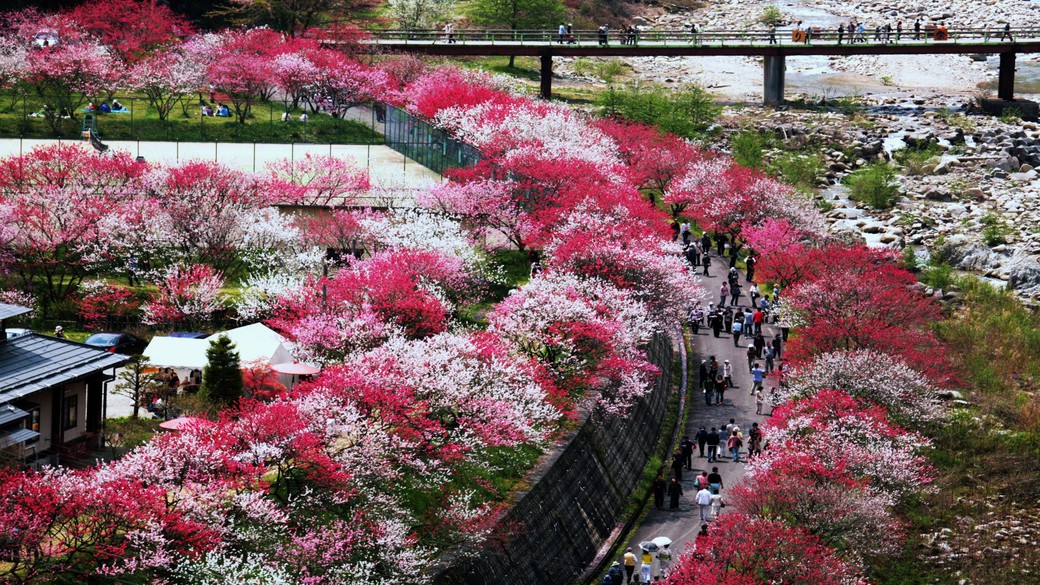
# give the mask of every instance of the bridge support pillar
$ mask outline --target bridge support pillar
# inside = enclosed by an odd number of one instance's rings
[[[786,65],[785,56],[781,55],[771,56],[768,55],[764,57],[764,104],[767,106],[774,106],[783,104],[784,100],[784,95],[785,75]]]
[[[998,87],[998,99],[1014,101],[1014,86],[1016,53],[1000,53],[999,60]]]
[[[551,99],[552,89],[552,54],[542,54],[540,57],[540,94],[543,99],[547,100]]]

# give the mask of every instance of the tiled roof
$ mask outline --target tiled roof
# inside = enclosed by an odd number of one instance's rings
[[[75,380],[84,376],[109,368],[120,366],[130,360],[127,356],[116,354],[69,340],[56,338],[35,333],[29,333],[0,343],[0,404],[44,389]]]
[[[10,318],[27,313],[32,311],[32,309],[17,305],[0,303],[0,320]]]

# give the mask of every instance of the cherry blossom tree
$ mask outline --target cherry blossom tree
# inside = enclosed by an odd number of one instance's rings
[[[101,103],[123,84],[123,70],[103,46],[93,41],[85,40],[81,42],[63,42],[52,46],[33,49],[27,55],[23,80],[48,107],[44,108],[44,118],[55,133],[60,131],[64,117],[76,117],[80,109],[88,102]]]

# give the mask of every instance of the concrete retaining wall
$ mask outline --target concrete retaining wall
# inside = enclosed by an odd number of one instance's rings
[[[501,520],[501,543],[480,552],[475,558],[463,560],[439,572],[435,580],[436,585],[564,585],[572,582],[586,567],[618,523],[624,521],[621,514],[656,444],[671,389],[672,347],[667,335],[657,334],[648,348],[651,361],[662,371],[651,392],[633,406],[629,418],[611,418],[601,424],[588,418],[565,445],[545,455],[528,477],[531,488]]]

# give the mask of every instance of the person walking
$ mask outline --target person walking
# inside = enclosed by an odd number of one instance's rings
[[[899,42],[901,41],[901,37],[903,30],[903,24],[901,20],[899,20],[898,22],[897,20],[896,31],[896,41]]]
[[[715,237],[715,244],[718,257],[724,257],[724,250],[728,244],[728,240],[725,234],[716,232]]]
[[[686,470],[692,470],[692,464],[693,452],[695,443],[686,435],[680,443],[680,448]]]
[[[723,405],[725,391],[727,390],[727,385],[722,375],[718,375],[716,379],[715,388],[715,405]]]
[[[843,38],[844,35],[845,27],[844,23],[839,23],[837,30],[837,44],[841,46]]]
[[[767,375],[773,371],[774,367],[774,363],[775,351],[771,345],[767,345],[764,350],[765,367],[765,371]]]
[[[723,378],[728,388],[735,387],[732,377],[733,377],[733,373],[732,366],[729,360],[724,360],[722,371]]]
[[[720,444],[720,437],[716,427],[711,427],[711,429],[708,433],[706,439],[708,463],[712,463],[718,455],[718,451]]]
[[[702,522],[706,523],[711,521],[710,515],[711,495],[709,490],[705,488],[696,493],[696,501],[700,508],[700,518]]]
[[[724,318],[722,314],[716,309],[709,318],[713,332],[714,338],[719,338],[724,324]]]
[[[753,385],[751,391],[751,395],[755,395],[755,392],[762,389],[766,373],[763,369],[760,364],[756,362],[752,370]]]
[[[1014,41],[1011,31],[1010,23],[1005,23],[1003,30],[1000,37],[1000,41],[1004,41],[1006,37],[1006,39],[1011,42],[1015,42]]]
[[[568,35],[567,30],[566,24],[561,22],[558,28],[558,44],[564,44],[565,41]]]
[[[762,325],[765,320],[765,312],[761,308],[757,308],[752,314],[753,330],[748,332],[748,335],[753,335],[757,336],[761,334]]]
[[[724,488],[722,476],[718,471],[718,467],[712,467],[711,473],[707,475],[708,487],[712,494],[720,493],[722,488]]]
[[[755,391],[756,414],[761,415],[764,404],[764,393],[761,387]]]
[[[738,281],[734,281],[730,283],[730,294],[731,300],[730,305],[736,308],[739,304],[739,299],[741,295],[741,286]]]
[[[713,521],[718,519],[721,509],[723,500],[721,494],[716,493],[711,495],[711,505],[710,516]]]
[[[739,453],[743,443],[739,430],[739,427],[734,427],[734,429],[727,441],[727,446],[732,456],[732,463],[739,463]]]
[[[699,456],[703,458],[705,455],[705,447],[707,439],[708,434],[704,427],[700,427],[698,431],[695,435],[695,439],[699,450]]]
[[[753,341],[756,356],[757,360],[762,358],[762,352],[765,346],[765,340],[761,332],[757,332],[757,333]]]
[[[776,24],[769,24],[768,36],[769,44],[777,44],[776,31]]]
[[[921,40],[921,33],[920,35],[921,28],[921,24],[920,19],[916,19],[913,26],[914,32],[914,40]]]
[[[748,256],[745,259],[745,267],[746,273],[745,278],[746,282],[752,283],[754,281],[754,277],[755,267],[757,263],[757,259],[754,255],[749,252]]]
[[[660,472],[653,481],[652,488],[654,499],[654,507],[659,510],[663,509],[667,483],[664,479],[662,474]]]
[[[694,481],[694,486],[696,490],[702,489],[709,486],[708,475],[707,471],[702,470],[701,474],[696,477]]]
[[[703,268],[703,276],[710,276],[709,269],[711,265],[711,261],[706,249],[703,255],[701,260]]]
[[[677,478],[673,477],[668,488],[668,492],[670,499],[670,510],[678,510],[681,496],[684,494],[682,487]]]
[[[681,450],[677,449],[673,452],[671,467],[675,478],[680,481],[682,480],[683,470],[683,459]]]
[[[735,317],[732,327],[733,343],[734,347],[739,347],[739,342],[742,331],[743,325],[742,319],[736,319]]]
[[[705,389],[708,378],[708,369],[707,360],[702,360],[700,366],[698,374],[699,386],[703,391]]]
[[[645,549],[642,551],[640,568],[641,578],[642,585],[648,585],[651,583],[652,575],[653,554]]]
[[[667,543],[658,552],[656,556],[659,564],[659,579],[667,579],[672,567],[672,554]]]
[[[753,372],[753,371],[757,357],[756,356],[755,348],[753,344],[749,344],[748,348],[746,353],[749,373]]]
[[[633,552],[632,548],[628,547],[624,556],[624,566],[626,574],[626,583],[634,583],[634,574],[636,566],[637,557]]]
[[[719,306],[723,308],[726,304],[726,301],[730,294],[730,288],[728,282],[723,282],[720,289],[720,301]]]
[[[771,341],[771,345],[774,351],[775,357],[778,360],[782,359],[781,353],[782,349],[782,338],[781,334],[776,334]]]

